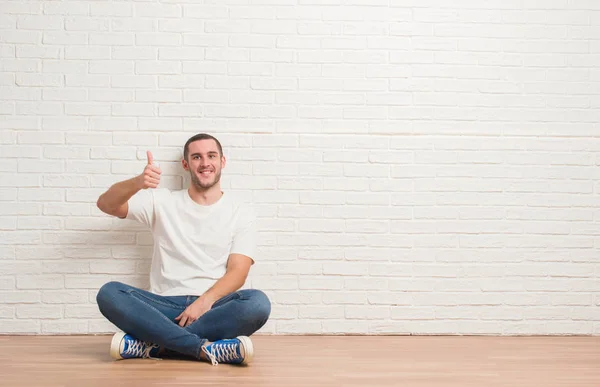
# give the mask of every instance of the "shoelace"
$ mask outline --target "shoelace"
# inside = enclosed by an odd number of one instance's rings
[[[225,362],[237,359],[239,356],[236,349],[238,345],[234,343],[217,343],[210,345],[210,352],[204,345],[202,348],[203,351],[211,361],[212,365],[216,366],[220,362]]]
[[[150,356],[150,351],[155,348],[159,348],[159,346],[155,344],[151,343],[147,343],[139,340],[131,340],[125,352],[126,355],[132,355],[136,357],[148,358],[155,359]]]

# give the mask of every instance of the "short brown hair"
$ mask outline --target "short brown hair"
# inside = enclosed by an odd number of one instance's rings
[[[196,141],[203,140],[214,140],[216,143],[221,157],[223,154],[222,148],[221,144],[218,139],[211,135],[205,133],[201,133],[195,135],[188,139],[184,146],[184,159],[187,161],[189,153],[189,144]]]

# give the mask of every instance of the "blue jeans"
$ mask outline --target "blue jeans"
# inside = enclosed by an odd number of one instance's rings
[[[199,359],[201,347],[205,342],[251,335],[265,324],[270,314],[271,305],[267,296],[261,290],[240,290],[223,297],[213,304],[212,308],[191,324],[185,327],[180,327],[174,319],[199,297],[195,296],[162,296],[118,282],[109,282],[101,287],[97,295],[97,301],[100,311],[106,318],[120,329],[138,339],[157,344],[162,348],[184,355]]]

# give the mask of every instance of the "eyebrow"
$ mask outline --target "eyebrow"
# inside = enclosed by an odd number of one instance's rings
[[[217,154],[218,156],[218,152],[214,151],[211,151],[207,152],[208,155],[213,154]],[[201,153],[197,152],[192,154],[190,155],[192,156],[201,155]]]

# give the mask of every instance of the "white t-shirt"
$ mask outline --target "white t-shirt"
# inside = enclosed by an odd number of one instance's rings
[[[236,199],[229,193],[224,193],[216,203],[207,206],[198,204],[191,199],[187,189],[173,191],[158,188],[142,190],[135,194],[128,202],[129,209],[126,218],[140,222],[150,227],[154,238],[154,246],[150,277],[150,292],[164,296],[187,295],[200,296],[225,274],[227,261],[230,254],[234,253],[246,255],[254,260],[256,248],[256,216],[251,207]]]

